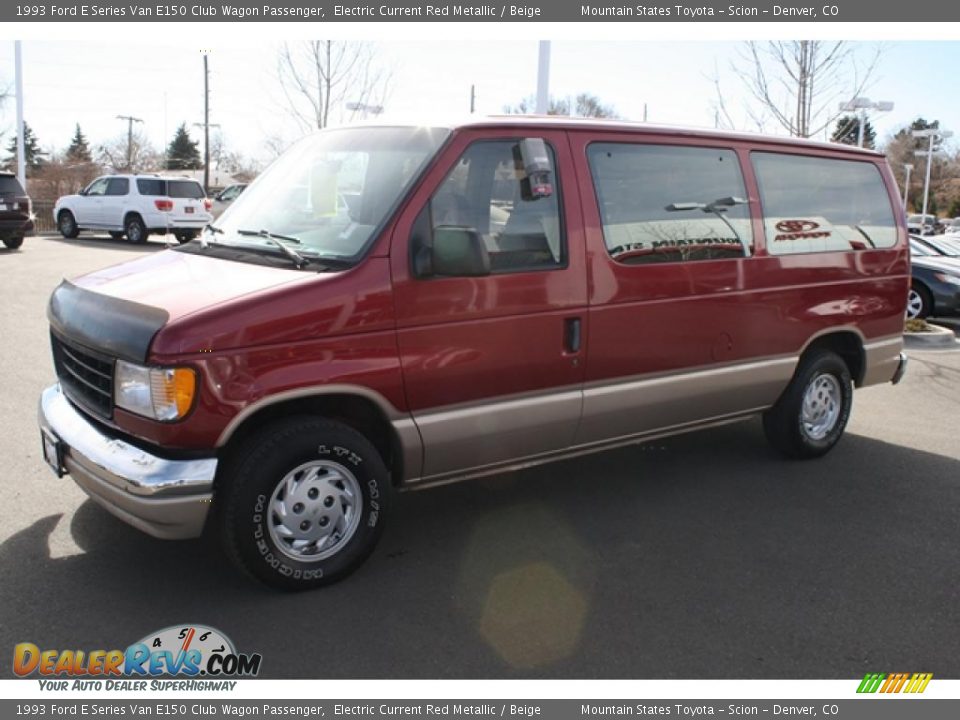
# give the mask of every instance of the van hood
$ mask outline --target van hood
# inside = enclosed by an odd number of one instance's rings
[[[104,269],[62,283],[54,292],[48,306],[48,316],[53,331],[82,344],[136,362],[145,362],[152,338],[165,325],[202,310],[279,286],[300,283],[316,278],[315,274],[280,268],[223,260],[173,251],[165,251]]]

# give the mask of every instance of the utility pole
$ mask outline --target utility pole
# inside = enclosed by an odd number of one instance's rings
[[[470,94],[470,112],[472,115],[475,111],[475,100],[476,96],[475,89],[475,85],[471,83]]]
[[[209,191],[209,80],[208,53],[203,53],[204,79],[204,181],[204,191],[206,195]]]
[[[132,128],[134,122],[141,123],[145,122],[142,119],[131,116],[117,115],[116,119],[127,120],[128,124],[128,135],[127,156],[126,169],[128,172],[132,171],[132,134],[133,136]]]

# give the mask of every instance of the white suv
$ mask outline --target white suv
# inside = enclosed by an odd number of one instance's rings
[[[111,175],[98,178],[78,194],[60,197],[53,208],[53,215],[60,233],[66,238],[74,238],[83,230],[107,230],[114,239],[124,236],[133,243],[144,243],[151,233],[165,234],[171,231],[180,243],[184,243],[195,237],[213,218],[209,211],[212,205],[199,182],[190,178],[153,175]]]

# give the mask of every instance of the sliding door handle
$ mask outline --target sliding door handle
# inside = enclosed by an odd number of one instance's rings
[[[567,353],[579,353],[582,341],[581,334],[581,319],[577,317],[575,318],[566,318],[564,322],[564,348]]]

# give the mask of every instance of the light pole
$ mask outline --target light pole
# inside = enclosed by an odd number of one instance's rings
[[[21,42],[17,40],[15,44],[15,70],[17,129],[16,142],[17,164],[17,175],[22,187],[26,188],[25,165],[25,146],[23,112],[23,92]]]
[[[903,195],[903,201],[902,203],[904,212],[906,212],[908,199],[910,176],[914,167],[913,164],[907,163],[903,165],[905,172],[905,179]]]
[[[924,196],[922,214],[925,223],[928,207],[929,189],[932,161],[935,151],[934,145],[937,140],[943,140],[953,136],[952,131],[948,131],[935,128],[928,128],[930,129],[913,131],[912,136],[916,138],[928,138],[928,147],[926,151],[915,151],[915,155],[919,157],[926,156],[927,160],[924,187]]]
[[[548,114],[549,108],[549,78],[550,56],[550,41],[539,41],[536,104],[535,111],[537,114],[544,115]]]
[[[891,111],[894,107],[894,103],[889,101],[884,101],[872,102],[869,98],[861,97],[856,97],[847,102],[841,103],[839,107],[841,111],[852,112],[859,112],[858,143],[858,147],[863,147],[864,139],[864,131],[866,120],[866,111],[869,109],[880,111]]]
[[[371,105],[359,102],[349,102],[345,104],[346,109],[355,112],[362,112],[363,114],[362,118],[366,119],[368,113],[374,115],[378,115],[384,112],[384,107],[381,105]]]

